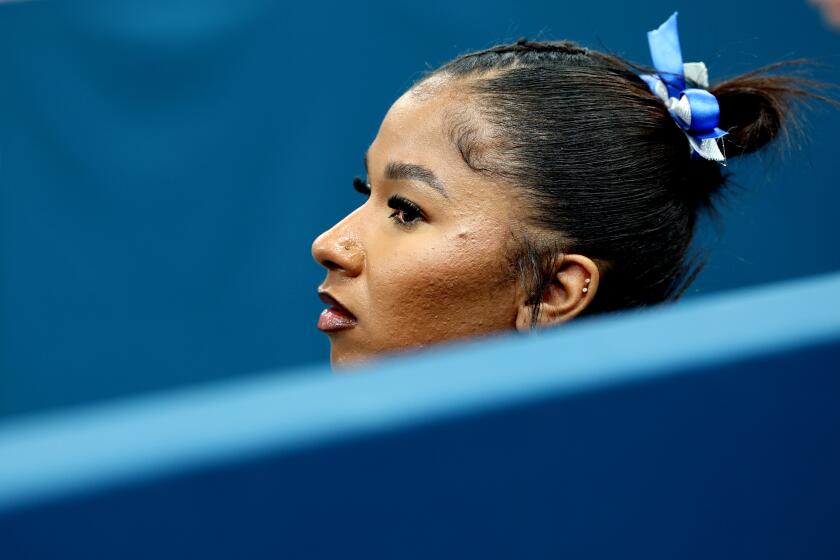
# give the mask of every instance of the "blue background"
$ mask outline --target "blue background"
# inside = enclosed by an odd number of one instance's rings
[[[646,33],[678,8],[683,51],[688,61],[705,60],[713,81],[781,59],[809,57],[828,65],[815,76],[836,83],[840,38],[807,2],[648,2],[644,3],[468,2],[311,4],[288,7],[276,1],[39,2],[0,5],[0,360],[0,415],[7,416],[143,391],[328,360],[328,339],[314,327],[322,306],[314,291],[326,272],[310,258],[311,241],[362,201],[350,185],[389,105],[423,72],[462,53],[519,38],[571,39],[648,63]],[[840,124],[839,113],[824,109],[809,113],[802,147],[782,161],[770,153],[732,165],[742,185],[723,209],[722,231],[705,224],[699,241],[713,249],[713,260],[689,292],[691,296],[840,269],[836,151],[833,132]]]

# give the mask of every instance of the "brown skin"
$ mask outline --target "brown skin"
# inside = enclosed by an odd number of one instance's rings
[[[840,0],[809,0],[810,3],[817,6],[822,12],[824,20],[831,26],[836,29],[840,29]]]
[[[448,110],[462,107],[467,101],[454,87],[431,83],[422,95],[412,89],[398,99],[389,110],[368,152],[368,179],[372,191],[367,201],[312,242],[312,257],[329,270],[319,289],[326,290],[359,319],[357,326],[330,333],[332,367],[345,367],[385,353],[507,330],[528,331],[531,311],[511,261],[527,210],[512,186],[490,181],[469,168],[448,136],[442,115]],[[583,255],[567,255],[556,268],[555,281],[546,291],[540,314],[540,327],[565,322],[581,312],[597,291],[599,272],[595,263]],[[446,189],[447,197],[417,179],[389,179],[384,175],[388,161],[408,162],[430,168]],[[419,206],[425,216],[406,226],[397,221],[417,218],[387,205],[391,194],[398,194]]]

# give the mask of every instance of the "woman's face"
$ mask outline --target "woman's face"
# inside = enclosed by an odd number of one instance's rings
[[[359,207],[313,241],[313,257],[328,270],[319,291],[325,291],[349,312],[324,310],[317,325],[330,337],[332,365],[341,367],[381,352],[420,347],[436,342],[514,328],[519,301],[518,284],[509,258],[521,220],[521,209],[511,189],[482,177],[468,167],[450,136],[443,115],[464,107],[464,98],[440,84],[422,95],[409,91],[392,105],[365,157],[370,194]],[[322,294],[323,301],[335,303]]]

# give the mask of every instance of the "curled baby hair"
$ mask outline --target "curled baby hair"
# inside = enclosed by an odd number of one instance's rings
[[[518,188],[529,212],[527,223],[532,233],[522,235],[513,260],[529,295],[533,328],[538,324],[540,304],[557,260],[572,252],[586,255],[599,265],[600,285],[582,316],[679,299],[709,259],[705,254],[689,254],[700,211],[715,215],[715,202],[732,173],[715,161],[691,157],[688,141],[661,101],[654,95],[638,74],[656,72],[614,54],[596,51],[569,41],[520,41],[466,53],[425,74],[412,87],[420,94],[432,83],[442,83],[465,95],[463,104],[445,116],[452,142],[472,171]],[[721,139],[727,158],[753,153],[782,136],[792,143],[800,124],[796,111],[800,101],[821,100],[840,107],[837,101],[821,93],[825,86],[796,73],[777,73],[784,69],[802,70],[808,62],[799,60],[772,64],[709,86],[720,105],[720,127],[729,133]]]

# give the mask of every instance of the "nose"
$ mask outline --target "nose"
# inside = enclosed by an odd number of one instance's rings
[[[331,228],[320,235],[313,241],[311,250],[313,258],[320,264],[328,269],[341,272],[348,276],[356,276],[361,273],[364,261],[364,254],[358,233],[353,226],[352,216],[357,212],[353,212]]]

